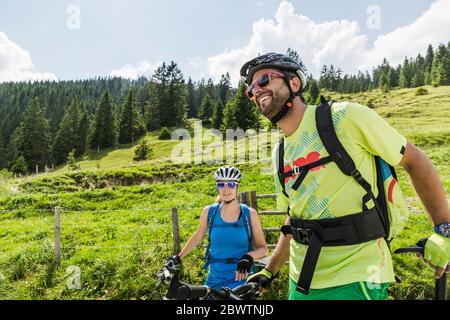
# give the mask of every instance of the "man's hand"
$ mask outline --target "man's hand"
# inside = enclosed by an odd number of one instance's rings
[[[433,267],[436,271],[435,275],[437,279],[442,277],[444,272],[449,273],[450,271],[450,266],[448,265],[450,260],[450,238],[445,237],[438,234],[432,234],[428,239],[425,244],[424,259],[429,265]]]
[[[252,275],[248,278],[247,283],[249,282],[253,282],[258,283],[259,287],[263,289],[267,289],[273,279],[273,276],[272,272],[265,268],[260,271],[259,272]]]

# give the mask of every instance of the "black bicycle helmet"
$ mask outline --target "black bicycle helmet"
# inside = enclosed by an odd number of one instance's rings
[[[254,73],[261,69],[268,68],[273,68],[282,71],[286,71],[292,73],[296,75],[300,78],[301,82],[301,90],[304,90],[306,83],[306,79],[305,68],[303,64],[285,55],[277,53],[272,52],[257,57],[249,61],[243,65],[240,71],[241,78],[242,76],[247,84],[251,84]]]
[[[253,81],[253,75],[259,70],[269,68],[271,68],[286,72],[298,76],[301,81],[301,86],[298,92],[293,92],[287,77],[283,78],[289,90],[290,95],[284,106],[274,117],[270,118],[270,120],[274,125],[283,118],[288,112],[290,107],[292,107],[295,96],[301,96],[301,92],[306,88],[306,79],[305,68],[302,63],[282,54],[272,52],[257,57],[245,63],[242,67],[240,71],[241,76],[248,85]]]

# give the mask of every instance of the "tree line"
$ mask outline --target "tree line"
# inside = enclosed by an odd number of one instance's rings
[[[73,81],[4,83],[0,84],[0,167],[21,174],[34,171],[37,165],[40,172],[47,166],[63,164],[68,160],[69,155],[77,157],[83,156],[88,149],[99,150],[133,142],[147,132],[155,131],[165,128],[187,127],[189,118],[200,118],[206,126],[221,129],[238,127],[246,130],[252,127],[259,128],[259,117],[256,107],[245,97],[245,85],[241,83],[238,89],[232,88],[229,74],[222,75],[217,84],[211,79],[195,82],[189,78],[186,82],[182,73],[175,61],[161,64],[150,78],[143,77],[136,80],[129,80],[115,77]]]
[[[371,73],[367,72],[359,72],[355,75],[343,74],[342,70],[332,65],[322,67],[318,81],[309,76],[309,83],[308,92],[312,90],[312,98],[316,97],[315,93],[320,89],[343,93],[352,93],[368,91],[374,89],[381,89],[384,93],[395,88],[413,88],[425,85],[441,86],[442,85],[450,85],[450,41],[447,45],[443,44],[438,45],[436,49],[430,44],[425,55],[418,54],[416,58],[405,57],[403,63],[393,67],[385,58],[382,63],[373,69]]]
[[[229,74],[222,75],[217,84],[211,79],[195,82],[190,78],[186,79],[176,62],[160,64],[152,76],[131,80],[115,77],[98,78],[73,81],[0,83],[0,167],[16,173],[33,172],[37,165],[40,171],[51,164],[57,165],[65,163],[69,156],[82,157],[88,149],[99,150],[133,142],[148,132],[157,131],[163,128],[187,127],[190,118],[201,119],[205,126],[223,131],[228,128],[259,129],[264,123],[254,104],[245,95],[246,85],[241,81],[236,89],[232,87]],[[359,72],[355,75],[342,74],[341,70],[332,66],[323,66],[318,81],[308,74],[308,84],[303,94],[308,104],[317,104],[321,90],[349,93],[379,89],[386,91],[395,88],[407,88],[425,85],[450,85],[450,42],[446,45],[440,44],[435,51],[430,44],[424,57],[419,54],[415,59],[406,57],[403,63],[393,68],[386,59],[369,73]],[[287,54],[300,62],[299,53],[288,47]]]

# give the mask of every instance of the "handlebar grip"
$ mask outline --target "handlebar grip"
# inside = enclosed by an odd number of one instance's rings
[[[162,270],[162,273],[165,281],[170,281],[172,278],[172,276],[170,272],[167,268],[164,267]]]
[[[429,238],[423,238],[417,242],[415,246],[407,247],[398,249],[393,253],[419,253],[423,255],[424,255],[425,246],[428,239]]]
[[[239,296],[241,294],[248,291],[258,291],[259,286],[257,283],[253,282],[250,282],[248,283],[237,287],[232,290],[232,293]]]
[[[179,287],[177,293],[177,299],[180,300],[197,299],[206,297],[209,293],[209,289],[208,287],[204,285],[196,286],[186,284]]]
[[[424,249],[423,247],[419,247],[415,246],[417,247],[408,247],[402,248],[395,250],[395,254],[406,253],[419,253],[423,255],[424,251]]]
[[[440,279],[436,279],[435,282],[435,300],[447,300],[447,275],[445,272]]]

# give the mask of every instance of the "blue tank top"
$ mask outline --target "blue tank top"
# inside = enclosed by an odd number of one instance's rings
[[[237,285],[245,283],[245,280],[238,282],[235,281],[235,273],[237,264],[241,257],[251,250],[252,230],[250,216],[250,211],[246,205],[240,204],[241,210],[238,220],[234,222],[227,222],[222,219],[220,212],[221,204],[215,204],[210,207],[208,215],[209,243],[205,258],[205,268],[210,267],[206,284],[211,287],[218,289],[224,286],[232,288]]]

